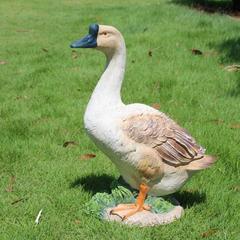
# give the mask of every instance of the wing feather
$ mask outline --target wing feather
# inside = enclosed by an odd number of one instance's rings
[[[146,114],[142,114],[140,115],[135,115],[124,120],[123,129],[129,138],[135,141],[135,142],[144,144],[149,146],[157,150],[161,158],[165,161],[175,166],[184,165],[190,163],[191,161],[199,159],[203,157],[205,150],[201,146],[197,144],[195,140],[186,130],[182,128],[176,123],[165,115],[163,114],[156,115]]]

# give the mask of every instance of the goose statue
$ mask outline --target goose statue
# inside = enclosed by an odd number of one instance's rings
[[[122,102],[120,92],[125,70],[126,54],[125,42],[123,36],[115,27],[95,24],[91,24],[89,28],[89,34],[71,44],[70,48],[95,48],[105,54],[107,63],[104,71],[93,92],[85,112],[84,118],[84,122],[87,133],[94,142],[111,160],[116,166],[124,180],[133,188],[139,190],[139,193],[134,204],[121,204],[112,209],[111,214],[119,214],[124,210],[123,220],[128,218],[138,212],[143,210],[150,211],[152,207],[143,203],[148,194],[154,196],[164,196],[178,191],[186,182],[190,178],[192,174],[208,167],[214,163],[215,157],[209,155],[205,155],[205,149],[199,145],[191,135],[183,128],[163,113],[149,106],[137,103],[126,105]]]

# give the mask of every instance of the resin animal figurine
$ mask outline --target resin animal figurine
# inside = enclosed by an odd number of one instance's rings
[[[208,167],[214,163],[215,158],[205,154],[205,149],[196,143],[195,139],[183,128],[163,113],[149,106],[137,103],[126,105],[122,102],[120,92],[125,70],[126,54],[125,42],[121,33],[114,27],[105,25],[91,24],[89,28],[89,34],[83,38],[72,43],[70,48],[95,48],[105,54],[107,62],[105,69],[93,92],[85,112],[84,119],[85,128],[90,137],[95,143],[112,161],[116,166],[124,180],[133,188],[140,190],[135,204],[121,204],[117,206],[112,210],[111,214],[118,214],[124,210],[123,220],[131,216],[140,211],[152,209],[144,203],[147,194],[155,196],[164,196],[178,191],[186,182],[190,178],[192,174]],[[138,80],[141,81],[141,75]]]

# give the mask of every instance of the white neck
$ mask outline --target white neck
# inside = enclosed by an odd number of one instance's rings
[[[104,53],[106,54],[107,62],[105,70],[102,75],[98,83],[93,92],[87,107],[87,111],[101,111],[104,107],[104,109],[109,108],[114,108],[123,104],[121,98],[121,87],[124,76],[125,68],[126,54],[126,50],[124,40],[121,40],[122,44],[113,52],[109,53]]]

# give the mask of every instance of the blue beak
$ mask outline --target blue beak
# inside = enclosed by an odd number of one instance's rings
[[[99,27],[99,25],[97,24],[91,24],[89,27],[89,34],[84,37],[81,39],[73,42],[70,46],[72,48],[93,48],[97,47],[97,38]]]

